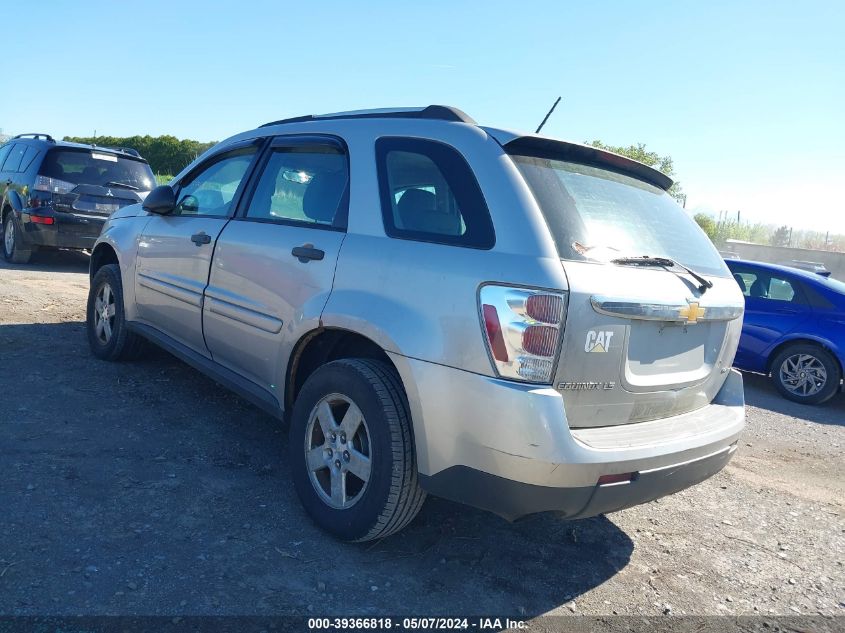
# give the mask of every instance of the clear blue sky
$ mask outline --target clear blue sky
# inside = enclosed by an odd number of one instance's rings
[[[597,139],[614,144],[645,143],[649,149],[674,157],[677,176],[689,197],[688,208],[741,210],[746,218],[845,233],[845,204],[840,185],[845,176],[845,7],[843,0],[788,2],[593,2],[316,2],[159,2],[51,2],[9,2],[2,11],[4,88],[0,97],[0,126],[5,134],[42,130],[57,135],[166,134],[213,141],[270,120],[294,115],[362,108],[440,103],[458,106],[483,124],[533,131],[556,96],[564,98],[543,133],[578,141]]]

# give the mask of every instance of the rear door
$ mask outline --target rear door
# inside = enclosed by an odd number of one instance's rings
[[[208,282],[209,272],[215,241],[233,213],[258,149],[257,144],[249,143],[211,157],[186,176],[176,187],[178,204],[173,213],[165,216],[153,215],[146,225],[140,238],[136,265],[135,288],[139,321],[143,321],[197,352],[208,355],[202,332],[202,312],[203,292]]]
[[[283,401],[283,379],[291,348],[300,335],[318,326],[320,315],[331,291],[338,254],[345,235],[348,193],[348,159],[344,145],[332,136],[277,137],[261,162],[260,175],[243,211],[225,227],[218,240],[203,309],[203,320],[206,342],[214,360],[265,388]]]
[[[764,370],[769,351],[784,335],[802,328],[812,317],[813,312],[799,282],[789,275],[762,268],[732,264],[731,269],[743,282],[740,287],[745,297],[746,308],[743,329],[743,341],[738,354],[738,365],[758,370]]]

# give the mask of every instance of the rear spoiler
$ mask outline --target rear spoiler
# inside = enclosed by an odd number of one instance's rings
[[[661,172],[635,160],[608,151],[585,145],[536,135],[522,135],[517,133],[484,127],[484,130],[499,142],[508,153],[561,160],[607,168],[647,182],[666,191],[675,183],[670,177]]]

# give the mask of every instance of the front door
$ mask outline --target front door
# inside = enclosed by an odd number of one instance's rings
[[[140,238],[135,277],[135,291],[139,320],[153,327],[197,352],[208,355],[203,336],[201,315],[204,289],[207,284],[211,260],[217,238],[233,212],[249,167],[256,155],[256,145],[249,145],[212,157],[189,174],[176,186],[178,205],[170,215],[154,215],[147,224]]]
[[[283,402],[284,376],[292,347],[300,336],[319,325],[319,318],[331,291],[336,262],[345,234],[348,176],[348,159],[343,145],[329,137],[279,137],[259,168],[261,174],[245,210],[225,227],[218,240],[203,309],[203,319],[206,342],[214,360],[254,382]]]

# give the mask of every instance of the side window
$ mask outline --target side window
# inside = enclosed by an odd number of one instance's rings
[[[2,170],[6,172],[17,172],[19,168],[22,158],[27,149],[25,145],[21,143],[17,143],[12,148],[3,164]]]
[[[37,149],[33,147],[28,147],[26,151],[23,156],[19,167],[19,171],[24,172],[28,169],[36,157],[41,153]]]
[[[775,277],[771,277],[769,282],[768,293],[768,298],[772,300],[785,301],[789,302],[798,301],[797,293],[792,283],[788,280]]]
[[[386,232],[390,237],[478,248],[492,248],[495,237],[489,211],[477,181],[468,163],[453,147],[434,141],[406,138],[381,138],[376,143],[377,164],[383,217]]]
[[[248,219],[289,221],[330,226],[340,224],[345,216],[346,191],[348,179],[348,167],[346,154],[332,145],[309,144],[300,146],[279,147],[273,150],[263,171],[246,213]]]
[[[790,281],[786,278],[775,276],[765,271],[738,269],[732,274],[746,297],[760,299],[798,303],[803,302],[800,290]]]
[[[14,145],[10,143],[0,147],[0,171],[4,171],[3,168],[3,164],[13,146]]]
[[[750,296],[750,290],[757,278],[756,274],[752,272],[744,270],[736,270],[732,273],[735,280],[746,297]]]
[[[180,186],[178,194],[178,201],[174,214],[185,216],[202,216],[227,217],[230,213],[233,200],[255,154],[256,148],[249,147],[218,158],[205,168],[191,176],[189,180]]]

